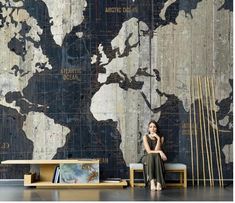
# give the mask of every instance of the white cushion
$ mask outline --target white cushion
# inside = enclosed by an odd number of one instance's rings
[[[165,163],[164,165],[166,170],[181,170],[186,169],[186,165],[181,163]]]
[[[143,169],[143,164],[141,163],[130,163],[129,166],[131,169]]]
[[[181,170],[186,169],[186,165],[181,163],[165,163],[164,165],[166,170]],[[129,166],[131,169],[143,169],[143,164],[141,163],[130,163]]]

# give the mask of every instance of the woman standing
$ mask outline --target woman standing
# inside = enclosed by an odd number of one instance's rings
[[[162,150],[162,146],[164,142],[164,137],[161,136],[158,131],[157,123],[155,120],[151,120],[148,125],[148,129],[149,133],[146,135],[144,135],[143,139],[144,147],[147,153],[146,161],[147,167],[147,172],[148,180],[150,180],[150,186],[151,190],[161,190],[163,189],[161,188],[165,186],[164,173],[164,166],[163,161],[165,161],[168,159]]]

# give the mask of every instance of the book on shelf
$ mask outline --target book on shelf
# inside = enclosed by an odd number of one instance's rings
[[[59,183],[60,175],[60,168],[61,167],[57,166],[54,171],[54,173],[52,181],[54,183]]]
[[[104,183],[120,183],[120,181],[116,181],[106,180],[101,181]]]
[[[52,183],[54,183],[56,171],[57,169],[57,167],[55,167],[53,176],[52,181]]]
[[[60,166],[58,170],[59,170],[58,174],[59,172],[58,178],[56,180],[57,182],[55,183],[60,183],[60,174],[61,176],[60,171]]]
[[[105,179],[101,182],[108,183],[120,183],[121,182],[121,178],[108,178],[106,179]]]

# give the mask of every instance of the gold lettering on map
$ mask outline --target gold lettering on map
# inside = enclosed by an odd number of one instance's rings
[[[0,143],[0,149],[9,149],[10,148],[10,144],[6,142],[2,143]]]
[[[105,9],[105,13],[136,13],[138,12],[138,8],[136,7],[106,7]]]
[[[81,71],[78,69],[73,69],[69,68],[65,69],[66,68],[62,69],[61,68],[61,73],[63,77],[63,80],[75,80],[80,81],[80,77]]]
[[[136,7],[123,7],[123,13],[137,13],[138,12],[138,8]]]
[[[120,7],[106,7],[105,10],[106,13],[121,13],[122,12],[122,8]]]

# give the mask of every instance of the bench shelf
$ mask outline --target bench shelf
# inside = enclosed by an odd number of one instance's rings
[[[30,186],[38,188],[122,188],[126,186],[127,186],[127,184],[126,180],[122,180],[119,182],[110,182],[88,183],[53,183],[52,180],[54,173],[56,167],[60,164],[91,164],[99,164],[99,160],[94,159],[88,160],[78,159],[80,160],[12,160],[2,161],[1,164],[23,164],[38,165],[39,167],[39,179],[36,179],[36,174],[34,173],[29,173],[24,175],[24,186]]]

